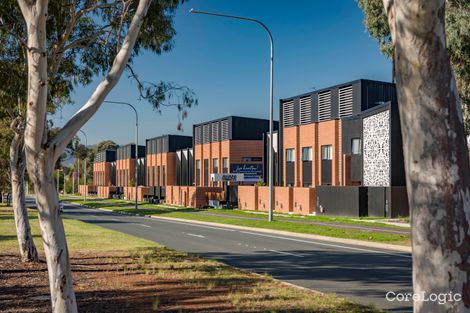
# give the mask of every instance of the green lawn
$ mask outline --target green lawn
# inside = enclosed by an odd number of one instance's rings
[[[129,275],[144,273],[153,277],[155,284],[164,285],[180,282],[182,290],[187,289],[204,288],[209,291],[218,288],[222,290],[217,301],[231,303],[239,312],[302,312],[377,313],[384,312],[371,306],[365,306],[357,304],[331,294],[324,294],[285,285],[275,280],[268,275],[257,275],[231,267],[218,261],[204,259],[167,248],[152,242],[90,224],[74,220],[64,219],[65,228],[70,251],[72,255],[77,252],[86,253],[91,253],[95,256],[108,251],[129,251],[135,264],[122,264],[122,270]],[[11,208],[0,207],[0,253],[17,253],[17,245],[13,215]],[[36,212],[31,210],[30,215],[33,235],[38,248],[42,251]],[[153,307],[158,309],[159,303],[179,300],[156,297],[153,301]]]
[[[70,250],[75,252],[88,251],[100,252],[104,248],[108,251],[126,251],[130,249],[158,246],[154,242],[127,235],[123,233],[110,230],[90,224],[84,223],[76,220],[63,218],[63,221],[67,236],[68,245]],[[0,207],[0,251],[15,251],[19,248],[11,209],[4,207]],[[35,210],[29,210],[29,215],[33,238],[38,250],[43,251],[43,249],[38,222],[37,213]]]
[[[195,214],[199,210],[195,209],[163,205],[147,204],[142,205],[138,210],[125,206],[124,207],[118,206],[109,200],[75,201],[74,202],[85,204],[92,207],[109,209],[114,211],[145,215],[152,215],[202,221],[220,223],[243,226],[278,230],[340,238],[352,239],[394,244],[408,246],[410,245],[410,235],[390,234],[376,232],[372,232],[336,227],[317,225],[302,224],[276,220],[272,222],[265,220],[256,220],[240,219],[227,217],[207,216]],[[353,222],[350,218],[317,216],[305,217],[303,220],[325,222],[331,222],[347,224],[380,227],[380,223],[374,224],[363,222]],[[206,212],[240,216],[264,216],[237,210],[208,209],[203,211]],[[393,228],[402,229],[404,228],[391,226],[383,224],[386,229]],[[302,219],[299,217],[291,217],[291,219]],[[132,203],[127,202],[131,207]]]
[[[275,215],[286,219],[316,222],[326,222],[365,226],[371,226],[379,228],[385,228],[403,230],[408,228],[388,224],[380,222],[384,218],[372,217],[361,217],[329,216],[311,216],[292,214],[279,214],[275,213]],[[83,198],[76,198],[74,199],[63,199],[63,201],[70,201],[87,205],[93,207],[99,208],[110,207],[114,207],[115,204],[134,206],[135,202],[117,199],[105,199],[93,198],[83,202]],[[267,212],[259,211],[248,211],[224,209],[204,209],[205,212],[222,214],[227,215],[267,218]],[[198,209],[179,207],[181,206],[152,204],[143,202],[139,202],[139,208],[152,209],[157,213],[161,211],[176,210],[184,209],[193,211]],[[400,219],[405,222],[410,220],[408,219]]]

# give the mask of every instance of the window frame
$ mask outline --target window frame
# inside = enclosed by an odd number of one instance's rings
[[[313,151],[312,147],[302,147],[302,161],[305,162],[311,162],[313,158]],[[307,153],[307,158],[305,158],[305,151],[309,151]]]
[[[289,148],[284,151],[286,151],[285,155],[286,161],[286,163],[294,163],[295,161],[295,149],[293,148]],[[291,156],[291,158],[288,157]]]
[[[362,153],[362,139],[360,138],[351,138],[351,154],[354,155],[361,155]],[[358,146],[358,150],[356,152],[354,148],[355,147],[354,142],[359,142]]]
[[[321,160],[332,160],[332,153],[333,153],[332,149],[332,145],[331,144],[329,145],[322,145],[321,148]]]

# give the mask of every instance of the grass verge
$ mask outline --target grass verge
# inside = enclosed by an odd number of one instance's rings
[[[101,277],[106,277],[106,288],[111,289],[122,298],[128,293],[128,301],[138,302],[130,306],[129,312],[144,304],[148,303],[149,308],[139,307],[143,311],[157,310],[163,312],[173,312],[174,307],[181,311],[190,310],[195,312],[195,307],[189,307],[188,294],[202,299],[193,299],[195,303],[204,303],[203,299],[211,299],[207,308],[198,306],[196,311],[205,312],[208,308],[221,307],[220,312],[348,312],[383,312],[377,308],[357,304],[331,294],[324,294],[288,286],[266,275],[257,275],[234,268],[217,261],[204,259],[167,248],[152,242],[75,220],[63,219],[72,256],[79,251],[80,257],[72,260],[86,260],[87,252],[95,258],[110,251],[129,251],[130,257],[107,257],[105,263],[101,260],[95,264],[87,264],[87,271],[77,271],[78,283],[81,288],[77,288],[78,300],[83,299],[97,299],[101,306],[111,305],[112,298],[106,299],[99,295],[104,291],[100,286],[105,283],[99,280],[91,284],[96,290],[85,290],[80,281],[86,281],[90,279],[79,275],[97,275],[96,266],[109,265],[109,261],[120,268],[114,274],[108,266],[105,271],[101,270]],[[0,207],[0,265],[2,260],[2,254],[15,252],[17,248],[12,208]],[[30,212],[32,231],[36,242],[40,249],[38,222],[34,212]],[[144,285],[148,293],[147,299],[143,299],[141,290],[137,299],[133,293]],[[170,284],[178,294],[169,296],[168,292]],[[129,283],[131,275],[135,275],[135,285]],[[43,271],[31,272],[31,275],[38,275]],[[84,267],[80,264],[73,264],[74,267]],[[179,290],[187,290],[183,294]],[[112,282],[113,278],[120,281]]]

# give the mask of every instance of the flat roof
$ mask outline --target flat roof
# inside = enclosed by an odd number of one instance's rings
[[[248,117],[231,115],[230,116],[226,116],[224,117],[211,120],[205,122],[197,123],[193,124],[193,126],[198,126],[207,124],[224,120],[232,118],[249,120],[258,121],[269,121],[269,119],[267,119]],[[273,121],[276,122],[278,121]]]
[[[345,86],[354,84],[360,82],[373,82],[377,83],[395,85],[395,83],[383,81],[366,79],[357,79],[355,80],[346,82],[319,89],[313,90],[309,92],[304,93],[289,97],[280,99],[281,102],[294,99],[300,97],[308,96],[313,94],[320,93],[324,91],[328,91],[328,90]]]

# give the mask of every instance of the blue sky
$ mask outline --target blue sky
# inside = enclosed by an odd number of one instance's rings
[[[106,100],[131,102],[138,107],[140,122],[140,144],[144,143],[146,138],[167,134],[182,134],[191,135],[192,124],[229,115],[235,115],[268,118],[269,98],[269,48],[267,36],[260,26],[252,23],[202,15],[189,15],[189,8],[259,18],[270,28],[275,41],[274,89],[275,107],[275,119],[278,118],[279,99],[347,81],[363,78],[391,81],[391,62],[380,54],[377,44],[365,31],[362,21],[363,16],[355,0],[332,0],[326,1],[310,0],[283,1],[279,0],[192,0],[179,7],[175,17],[175,28],[177,32],[173,51],[161,55],[145,54],[134,61],[135,68],[143,81],[169,81],[188,86],[195,91],[200,104],[188,111],[188,117],[183,124],[183,132],[177,131],[178,114],[175,108],[165,108],[160,115],[143,101],[139,101],[135,85],[125,74]],[[99,111],[82,129],[88,134],[88,143],[93,144],[109,138],[122,145],[134,141],[134,117],[129,108],[121,105],[103,104]],[[94,83],[84,88],[77,89],[73,97],[76,105],[66,107],[52,118],[56,125],[61,125],[86,101],[99,81],[98,77]]]

